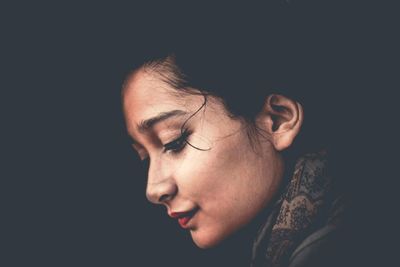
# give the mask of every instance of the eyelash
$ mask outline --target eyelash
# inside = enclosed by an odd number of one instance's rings
[[[164,145],[164,152],[172,151],[170,152],[172,153],[178,153],[184,148],[187,143],[187,140],[190,135],[190,132],[186,129],[185,129],[180,136],[176,139]],[[147,170],[150,164],[150,159],[147,155],[147,157],[141,160],[144,164]]]
[[[176,139],[164,145],[164,152],[171,151],[171,153],[177,153],[181,151],[185,146],[187,142],[187,140],[190,134],[188,130],[186,129],[185,129],[180,136]]]

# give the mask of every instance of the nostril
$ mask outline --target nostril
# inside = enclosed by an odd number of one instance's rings
[[[169,198],[170,200],[170,196],[171,195],[166,194],[162,195],[159,199],[159,202],[164,202],[168,200]]]

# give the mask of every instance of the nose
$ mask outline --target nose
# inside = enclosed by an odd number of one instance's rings
[[[162,204],[172,199],[176,194],[178,190],[177,186],[174,179],[173,179],[172,175],[167,174],[166,170],[157,164],[152,165],[151,163],[148,172],[148,178],[146,192],[146,196],[149,201],[155,204]]]
[[[148,182],[147,187],[146,193],[147,199],[151,202],[155,204],[162,204],[170,200],[176,195],[177,191],[177,187],[175,183],[174,183],[172,179],[167,179],[154,183]]]

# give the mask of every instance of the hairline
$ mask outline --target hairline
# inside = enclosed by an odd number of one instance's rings
[[[139,67],[128,74],[123,85],[122,92],[126,90],[127,86],[134,78],[136,74],[142,71],[150,75],[156,75],[174,90],[166,92],[176,97],[181,97],[185,95],[202,95],[205,97],[212,96],[222,105],[227,112],[227,115],[232,119],[239,120],[246,128],[246,133],[254,151],[256,151],[256,144],[260,145],[258,136],[265,137],[261,132],[263,130],[259,128],[254,120],[250,120],[240,115],[233,114],[229,109],[224,99],[219,96],[209,92],[208,91],[190,87],[183,72],[179,68],[176,64],[174,54],[170,54],[167,56],[145,62]]]

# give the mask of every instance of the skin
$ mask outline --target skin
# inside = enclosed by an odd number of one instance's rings
[[[271,110],[267,106],[258,121],[260,127],[271,133],[270,137],[259,139],[257,151],[252,148],[242,120],[230,118],[226,109],[217,98],[208,95],[206,106],[196,113],[204,102],[204,96],[185,93],[176,94],[178,92],[162,80],[159,75],[149,70],[140,69],[129,79],[123,92],[123,106],[128,133],[135,140],[134,145],[142,160],[149,159],[148,180],[146,194],[149,201],[166,206],[168,214],[196,209],[196,213],[187,226],[196,245],[201,248],[208,248],[216,245],[248,223],[268,204],[277,191],[282,178],[284,164],[279,151],[288,146],[283,144],[278,140],[288,140],[287,135],[290,131],[290,125],[281,119],[275,134],[272,130]],[[180,137],[182,125],[189,130],[188,142],[201,150],[194,148],[187,144],[178,151],[166,150],[165,146]],[[186,112],[157,122],[146,131],[139,129],[140,122],[173,110]],[[282,125],[287,130],[279,132]]]

